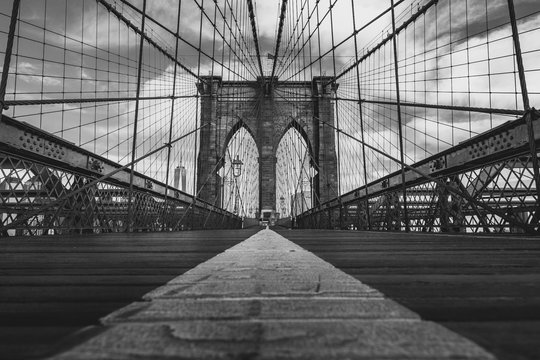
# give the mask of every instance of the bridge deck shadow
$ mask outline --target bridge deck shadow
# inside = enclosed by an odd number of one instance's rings
[[[534,359],[540,351],[537,336],[540,331],[540,243],[538,239],[518,237],[388,233],[312,230],[289,230],[276,228],[280,234],[430,320],[436,321],[474,341],[502,359]],[[91,328],[75,337],[67,335],[97,323],[99,318],[133,301],[139,300],[142,295],[255,233],[258,228],[233,231],[199,231],[176,233],[109,234],[71,238],[43,237],[2,239],[2,253],[0,257],[0,277],[2,285],[0,296],[0,358],[13,359],[40,358],[91,332]]]

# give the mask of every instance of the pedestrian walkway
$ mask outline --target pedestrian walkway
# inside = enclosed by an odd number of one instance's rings
[[[136,359],[146,358],[219,359],[411,359],[495,359],[492,355],[470,341],[433,322],[423,321],[414,313],[281,236],[270,230],[263,230],[258,233],[145,295],[143,301],[130,304],[102,319],[103,329],[98,335],[53,358],[55,359]]]

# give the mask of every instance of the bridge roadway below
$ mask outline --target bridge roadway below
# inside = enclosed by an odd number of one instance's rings
[[[500,359],[537,359],[540,352],[540,239],[525,237],[387,233],[342,231],[274,229],[281,235],[416,313],[426,320],[436,322],[479,345]],[[1,238],[0,260],[0,359],[34,359],[46,357],[86,340],[90,341],[100,330],[99,319],[133,302],[141,301],[141,297],[205,261],[257,233],[259,229],[242,230],[120,234],[82,235],[67,238],[49,237]]]

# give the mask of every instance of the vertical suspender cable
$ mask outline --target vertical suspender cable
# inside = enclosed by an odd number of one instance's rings
[[[177,64],[175,61],[174,65],[173,78],[173,85],[171,105],[171,112],[169,128],[169,134],[167,154],[166,178],[165,183],[165,198],[164,205],[167,212],[167,199],[169,191],[169,183],[170,169],[171,161],[170,161],[172,149],[171,142],[172,141],[173,125],[175,106],[176,85],[177,77]],[[177,14],[177,22],[175,42],[175,60],[178,56],[178,47],[179,41],[178,39],[179,31],[182,0],[179,0]],[[163,225],[165,227],[165,221]]]
[[[398,124],[399,130],[398,128],[400,151],[401,171],[401,175],[403,199],[403,211],[405,227],[405,231],[408,232],[410,231],[408,215],[407,203],[407,199],[405,179],[404,155],[403,142],[402,125],[401,108],[400,95],[399,80],[398,65],[397,42],[397,36],[395,22],[395,11],[394,0],[391,0],[392,29],[393,34],[392,37],[394,57],[394,72],[396,91],[397,110]]]
[[[214,6],[213,29],[212,52],[212,59],[214,59],[215,55],[216,32],[217,10],[217,1],[214,1]],[[203,228],[205,228],[208,221],[212,214],[214,210],[213,206],[208,213],[205,220],[203,224]],[[212,85],[214,79],[215,61],[212,61],[211,70],[211,74],[210,72],[211,77],[210,81]],[[215,206],[218,201],[218,198],[219,194],[220,193],[216,194],[216,199],[214,199],[214,201],[213,205]],[[217,138],[213,139],[215,140],[217,144]]]
[[[196,199],[198,191],[197,188],[197,156],[198,136],[199,136],[198,132],[195,132],[194,146],[193,169],[193,184],[192,217],[192,228],[194,228],[195,214],[195,207]],[[200,78],[201,53],[202,35],[202,30],[204,11],[203,13],[204,4],[204,0],[202,0],[200,8],[201,12],[200,20],[199,33],[198,55],[198,59],[197,78]],[[195,117],[195,128],[199,127],[198,126],[199,120],[199,114],[200,94],[197,94],[196,110]],[[212,91],[212,87],[213,85],[211,80],[210,84],[207,84],[210,92]]]
[[[138,72],[137,79],[136,99],[134,126],[133,133],[131,165],[130,170],[130,179],[128,203],[128,226],[126,230],[129,232],[133,232],[133,189],[134,169],[136,156],[137,134],[140,100],[140,94],[142,70],[144,40],[144,36],[146,17],[146,0],[143,0],[143,9],[141,31],[139,47]]]
[[[362,144],[363,169],[364,173],[365,197],[365,204],[366,218],[368,229],[371,230],[371,222],[369,208],[369,195],[367,173],[366,156],[366,152],[364,134],[364,120],[362,108],[361,97],[361,90],[359,69],[360,63],[358,60],[358,47],[357,40],[355,11],[354,4],[354,0],[351,0],[352,15],[353,21],[354,44],[355,50],[356,71],[357,87],[358,97],[358,101],[360,120],[360,129]]]
[[[332,52],[333,73],[333,77],[337,76],[336,75],[336,69],[335,46],[334,30],[333,13],[333,5],[332,0],[329,0],[330,8],[330,20],[331,30]],[[336,146],[337,154],[337,170],[338,178],[337,176],[338,186],[338,196],[341,196],[341,177],[340,173],[341,169],[340,162],[341,162],[340,149],[340,134],[341,133],[337,132],[337,142]],[[337,91],[337,86],[334,91],[335,101],[335,109],[336,127],[340,129],[339,120],[338,106]]]

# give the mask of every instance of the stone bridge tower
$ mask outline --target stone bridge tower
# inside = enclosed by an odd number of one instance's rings
[[[316,77],[310,82],[271,82],[269,77],[260,78],[256,81],[244,82],[222,81],[221,77],[213,76],[206,76],[197,85],[201,98],[201,125],[206,125],[200,131],[200,148],[198,157],[197,186],[199,197],[211,203],[220,198],[220,177],[216,172],[222,165],[228,143],[234,134],[243,127],[254,137],[259,153],[259,209],[276,209],[276,153],[280,140],[292,126],[301,134],[307,144],[312,166],[318,171],[313,179],[314,207],[336,197],[338,179],[334,129],[327,124],[334,126],[334,103],[332,97],[336,87],[331,77]]]

